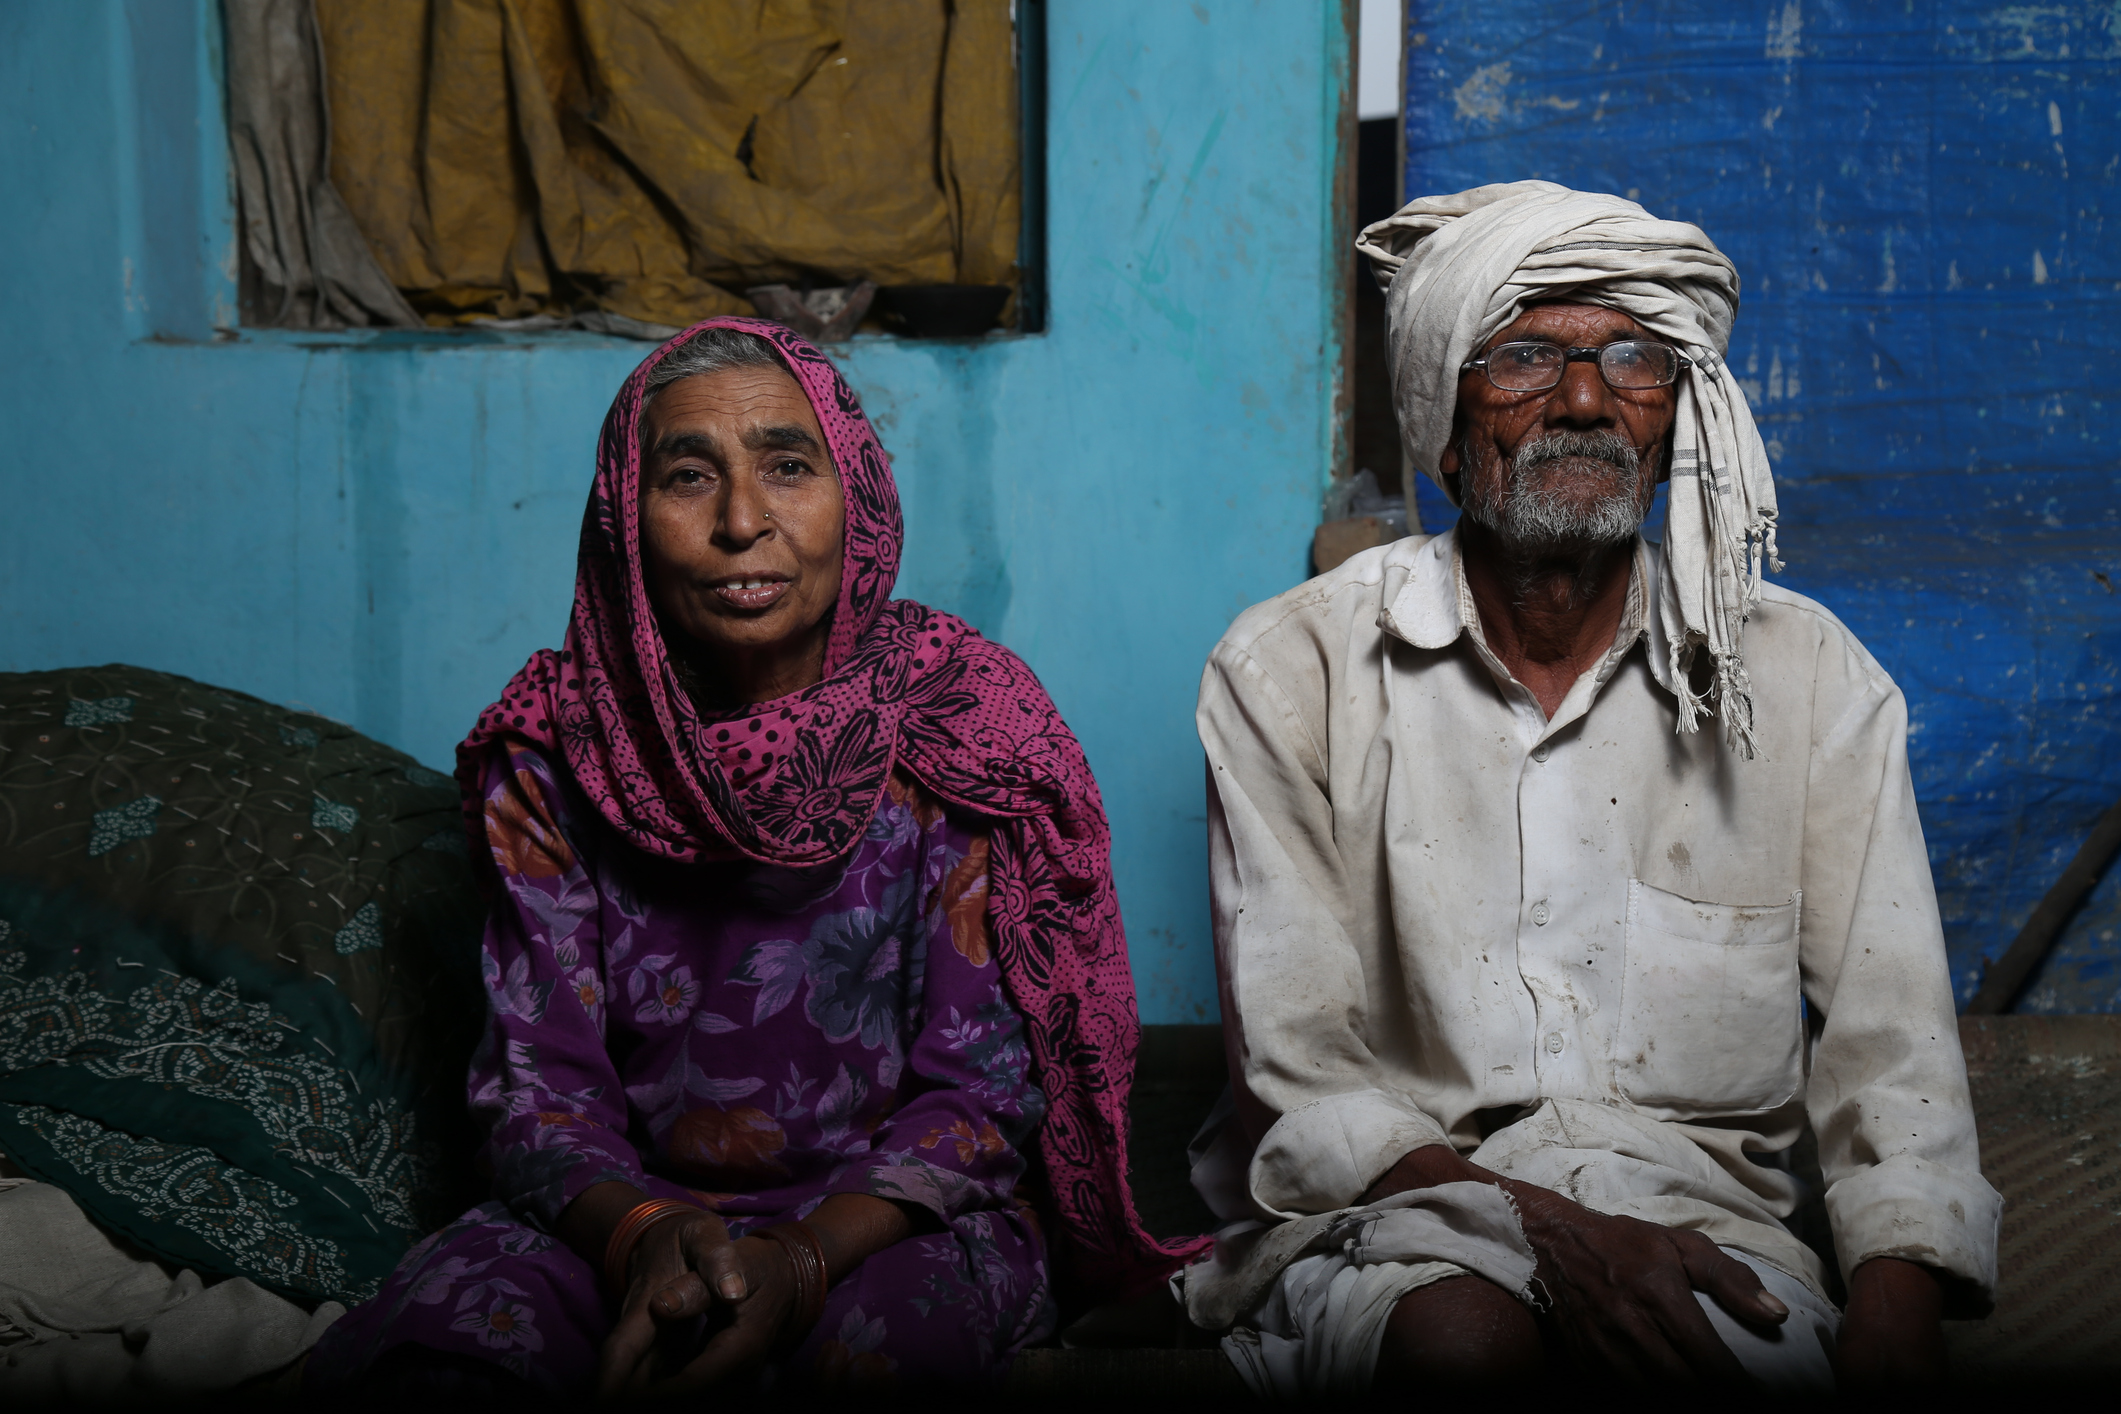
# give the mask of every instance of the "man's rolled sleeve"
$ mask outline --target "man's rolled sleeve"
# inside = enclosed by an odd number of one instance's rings
[[[2001,1196],[1977,1173],[1903,1153],[1847,1176],[1829,1187],[1826,1206],[1845,1280],[1862,1263],[1877,1257],[1897,1258],[1936,1268],[1954,1279],[1946,1315],[1962,1319],[1985,1315],[1993,1305],[1997,1236],[2002,1206]]]
[[[1319,1098],[1285,1112],[1275,1121],[1257,1147],[1250,1168],[1250,1193],[1255,1204],[1279,1217],[1290,1218],[1349,1206],[1405,1155],[1420,1147],[1450,1143],[1442,1127],[1403,1098],[1375,1088]]]
[[[1906,758],[1906,708],[1901,694],[1845,632],[1823,644],[1820,679],[1851,690],[1821,693],[1821,707],[1835,713],[1815,744],[1808,815],[1803,963],[1806,993],[1822,1013],[1806,1106],[1819,1142],[1827,1209],[1844,1277],[1873,1257],[1896,1257],[1933,1267],[1952,1278],[1951,1316],[1980,1315],[1993,1300],[2001,1198],[1980,1173],[1978,1145],[1935,895]]]

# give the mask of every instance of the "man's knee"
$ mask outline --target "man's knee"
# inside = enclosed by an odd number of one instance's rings
[[[1388,1320],[1374,1380],[1380,1387],[1402,1378],[1418,1377],[1427,1381],[1464,1382],[1535,1378],[1543,1369],[1543,1344],[1534,1318],[1521,1303],[1496,1286],[1474,1275],[1447,1279],[1419,1288],[1399,1300]]]

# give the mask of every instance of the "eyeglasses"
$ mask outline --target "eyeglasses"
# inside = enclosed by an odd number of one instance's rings
[[[1668,386],[1693,364],[1673,347],[1658,341],[1627,340],[1598,347],[1567,348],[1548,342],[1509,342],[1461,365],[1461,375],[1481,370],[1495,387],[1507,391],[1543,391],[1559,385],[1568,364],[1594,362],[1607,385],[1620,390],[1645,390]]]

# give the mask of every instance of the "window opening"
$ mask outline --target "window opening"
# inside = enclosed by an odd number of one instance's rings
[[[237,178],[244,324],[275,327],[579,328],[655,339],[706,316],[766,314],[817,337],[844,338],[859,327],[936,338],[1044,329],[1044,3],[1033,0],[892,0],[891,4],[766,0],[742,5],[592,6],[561,0],[223,0],[232,159]]]

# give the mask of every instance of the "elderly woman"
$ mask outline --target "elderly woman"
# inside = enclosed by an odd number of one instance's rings
[[[604,423],[566,648],[536,655],[460,748],[459,778],[495,899],[482,957],[493,1023],[469,1079],[494,1197],[409,1253],[380,1296],[333,1327],[311,1360],[310,1383],[522,1382],[549,1393],[669,1392],[763,1374],[817,1382],[986,1380],[1055,1327],[1054,1261],[1087,1292],[1137,1290],[1189,1254],[1145,1235],[1125,1187],[1125,1104],[1137,1027],[1099,797],[1079,747],[1025,664],[951,616],[887,596],[898,571],[901,519],[889,465],[852,392],[818,350],[778,325],[721,318],[671,340],[629,378]]]

